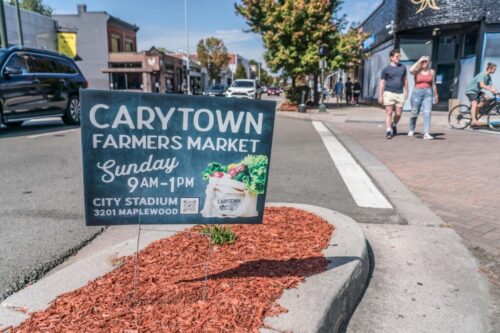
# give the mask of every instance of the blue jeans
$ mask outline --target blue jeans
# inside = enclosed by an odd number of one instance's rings
[[[424,133],[429,133],[431,122],[431,116],[433,100],[433,94],[432,89],[428,88],[423,89],[414,89],[412,94],[411,101],[411,111],[412,113],[409,126],[411,131],[415,131],[416,124],[417,120],[420,110],[422,110],[424,115],[424,126],[423,124]]]

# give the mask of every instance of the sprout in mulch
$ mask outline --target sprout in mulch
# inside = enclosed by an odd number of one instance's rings
[[[229,227],[218,225],[208,225],[201,228],[201,233],[209,235],[211,240],[213,244],[217,245],[232,244],[236,241],[237,237],[235,232]]]

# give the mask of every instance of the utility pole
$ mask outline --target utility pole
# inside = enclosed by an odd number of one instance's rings
[[[326,55],[327,57],[329,51],[327,45],[321,45],[319,49],[320,62],[321,74],[321,97],[320,101],[319,112],[326,112],[326,107],[324,103],[324,72],[326,65]]]
[[[7,33],[5,15],[4,5],[4,1],[0,0],[1,1],[0,8],[0,27],[1,47],[4,48],[8,48],[8,44]]]
[[[17,13],[17,21],[18,29],[19,41],[19,45],[22,47],[24,44],[22,27],[20,9],[18,0],[15,0],[16,9]]]
[[[185,24],[186,38],[187,48],[186,46],[187,52],[187,91],[188,89],[187,94],[189,95],[191,94],[190,79],[190,67],[189,50],[189,46],[188,27],[188,7],[187,0],[185,0]]]
[[[261,64],[260,62],[256,63],[258,64],[258,79],[260,83],[261,80]]]

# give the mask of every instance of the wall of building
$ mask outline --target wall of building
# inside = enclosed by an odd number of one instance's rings
[[[108,51],[107,28],[107,23],[109,16],[103,12],[84,12],[76,15],[54,15],[53,18],[58,21],[59,26],[65,29],[74,30],[77,32],[77,54],[82,60],[77,63],[89,83],[89,88],[109,90],[109,81],[108,74],[103,73],[102,70],[108,67]]]
[[[21,19],[22,25],[24,46],[55,51],[57,51],[57,43],[56,22],[50,17],[24,10],[21,10]],[[17,15],[15,6],[4,3],[7,31],[7,36],[9,45],[19,45],[19,38],[17,22]]]
[[[136,33],[133,31],[131,31],[120,26],[121,25],[113,24],[110,19],[108,23],[108,46],[109,52],[112,52],[111,41],[111,35],[115,35],[119,36],[120,40],[120,48],[118,52],[137,52]],[[125,42],[128,38],[133,42],[133,46],[130,51],[126,50]]]
[[[434,10],[427,8],[418,14],[416,13],[420,6],[415,4],[409,1],[399,1],[398,16],[398,30],[407,30],[416,28],[429,26],[480,21],[485,16],[487,23],[500,23],[500,6],[497,0],[441,0],[437,1],[440,10]]]
[[[375,47],[393,38],[393,36],[389,34],[386,27],[392,20],[396,21],[396,14],[397,0],[386,0],[362,23],[363,30],[371,34],[375,35],[375,43],[370,47]]]

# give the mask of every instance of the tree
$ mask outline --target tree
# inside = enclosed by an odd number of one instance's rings
[[[294,88],[296,79],[300,76],[307,74],[318,74],[320,57],[318,53],[320,45],[325,45],[330,49],[329,60],[336,56],[336,45],[340,37],[338,27],[343,23],[343,18],[337,20],[334,16],[342,0],[242,0],[240,4],[235,4],[236,13],[245,18],[251,31],[260,33],[266,50],[264,56],[267,66],[274,72],[282,71],[286,75],[292,78],[292,88]]]
[[[50,16],[51,16],[53,12],[53,8],[47,5],[43,5],[43,0],[20,0],[19,3],[20,8],[38,13],[43,15]],[[15,5],[15,1],[14,0],[10,0],[10,5]]]
[[[236,73],[236,79],[247,79],[248,77],[246,71],[244,67],[240,62],[237,66]]]
[[[357,28],[353,26],[346,33],[342,35],[337,46],[337,52],[335,56],[331,59],[330,66],[333,69],[341,69],[348,71],[360,65],[361,61],[363,58],[362,46],[362,42],[368,37],[368,33],[363,32],[361,28]]]
[[[220,39],[214,37],[210,37],[205,40],[200,40],[197,46],[197,51],[198,59],[202,66],[206,67],[208,71],[209,80],[211,83],[215,79],[220,77],[222,71],[228,67],[229,60],[227,48],[225,47],[224,42]]]

